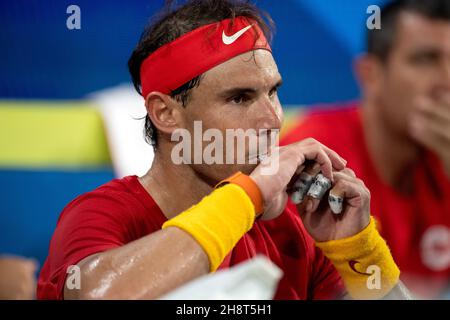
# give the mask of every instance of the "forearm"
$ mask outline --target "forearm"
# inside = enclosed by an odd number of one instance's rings
[[[78,264],[82,272],[82,290],[65,290],[64,294],[66,299],[74,298],[85,299],[154,299],[197,277],[216,270],[225,257],[232,249],[243,235],[252,227],[255,220],[255,207],[251,199],[243,188],[235,184],[231,184],[214,191],[211,195],[206,197],[198,204],[165,223],[162,230],[119,248],[88,258]]]
[[[64,299],[154,299],[192,280],[209,272],[209,263],[207,255],[199,244],[187,233],[177,228],[167,228],[116,249],[86,258],[78,264],[81,271],[81,288],[70,290],[65,285]]]

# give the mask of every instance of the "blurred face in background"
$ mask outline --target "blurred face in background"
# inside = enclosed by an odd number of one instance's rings
[[[413,13],[402,13],[397,22],[396,33],[391,51],[386,62],[376,60],[372,79],[376,79],[370,85],[366,83],[366,89],[370,86],[369,94],[388,129],[405,138],[412,139],[408,132],[408,125],[411,115],[420,108],[433,108],[438,105],[446,104],[450,106],[450,21],[432,19]]]

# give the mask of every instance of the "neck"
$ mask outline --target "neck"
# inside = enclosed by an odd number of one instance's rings
[[[412,169],[420,159],[420,149],[409,139],[403,135],[391,129],[386,125],[386,121],[382,118],[381,113],[376,110],[378,106],[374,103],[366,102],[362,109],[362,118],[365,138],[369,154],[375,169],[383,181],[401,193],[406,194],[413,192],[413,180]]]
[[[189,208],[193,205],[201,201],[201,199],[212,191],[212,187],[201,179],[189,165],[174,165],[170,157],[170,152],[166,153],[169,157],[163,155],[163,152],[156,151],[154,160],[151,169],[144,176],[139,179],[141,183],[158,205],[166,217],[170,219]]]

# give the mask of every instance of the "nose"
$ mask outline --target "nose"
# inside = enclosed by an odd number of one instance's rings
[[[442,67],[441,77],[440,86],[439,86],[441,90],[442,91],[446,94],[449,94],[450,92],[450,56],[445,62],[443,66]]]
[[[436,78],[436,81],[433,87],[432,94],[434,98],[438,101],[440,101],[443,99],[447,99],[450,95],[450,61],[441,66],[439,73]]]
[[[280,130],[283,120],[283,111],[279,102],[278,99],[273,100],[268,97],[262,99],[260,107],[258,110],[261,110],[257,116],[259,120],[258,127],[262,129],[273,130]]]

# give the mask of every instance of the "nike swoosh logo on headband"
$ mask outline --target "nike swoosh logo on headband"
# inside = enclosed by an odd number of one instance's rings
[[[249,25],[231,36],[227,36],[225,33],[225,31],[223,31],[222,38],[224,44],[226,45],[230,45],[240,38],[243,34],[249,30],[254,25]]]

